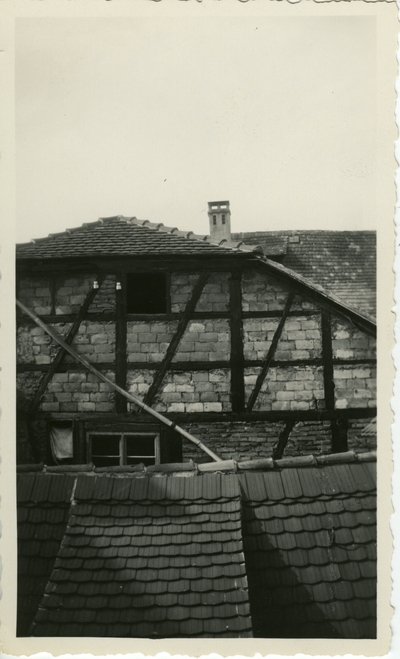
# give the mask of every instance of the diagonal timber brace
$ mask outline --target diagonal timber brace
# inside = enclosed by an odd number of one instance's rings
[[[153,401],[170,366],[180,341],[184,334],[206,283],[209,277],[209,272],[203,272],[199,277],[194,287],[191,297],[188,302],[184,312],[179,322],[178,327],[169,345],[164,358],[154,377],[153,381],[144,399],[146,403],[150,405]]]
[[[214,461],[219,462],[222,460],[199,440],[167,418],[154,410],[138,398],[129,393],[113,382],[106,376],[95,368],[91,362],[77,352],[59,335],[57,331],[51,328],[16,298],[16,305],[25,313],[34,320],[34,322],[48,334],[67,352],[75,359],[82,364],[93,374],[98,378],[109,385],[110,387],[159,421],[172,429],[186,439],[190,441],[210,456]]]
[[[65,339],[66,344],[71,344],[77,333],[85,317],[88,310],[103,282],[105,278],[105,273],[100,273],[97,278],[98,288],[92,288],[87,295]],[[30,414],[34,413],[38,406],[42,397],[46,390],[49,383],[56,372],[66,353],[66,350],[62,346],[44,376],[32,401],[29,410]]]
[[[288,316],[295,295],[292,291],[288,296],[281,319],[280,320],[274,335],[261,371],[258,377],[253,391],[249,399],[247,407],[247,411],[252,411],[254,405],[261,390],[261,388],[267,374],[276,351],[277,346],[283,330],[284,325]]]

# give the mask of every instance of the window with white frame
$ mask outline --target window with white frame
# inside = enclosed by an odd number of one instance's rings
[[[111,432],[92,432],[88,434],[88,445],[89,461],[94,463],[95,467],[134,465],[142,463],[146,466],[157,464],[160,462],[160,441],[159,434],[155,433],[147,432],[134,433],[130,432],[123,433]]]

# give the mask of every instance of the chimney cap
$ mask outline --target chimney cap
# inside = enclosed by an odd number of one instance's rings
[[[209,211],[216,210],[214,211],[223,210],[229,211],[230,209],[230,202],[226,200],[227,201],[216,201],[208,202],[208,205]]]

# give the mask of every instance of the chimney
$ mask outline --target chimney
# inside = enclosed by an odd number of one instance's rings
[[[220,201],[216,202],[208,202],[208,213],[210,228],[210,234],[211,240],[219,243],[224,240],[230,243],[231,241],[231,221],[229,201]]]

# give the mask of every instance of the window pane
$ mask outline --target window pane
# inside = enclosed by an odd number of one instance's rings
[[[167,313],[167,281],[165,273],[130,273],[127,277],[127,313]]]
[[[120,436],[118,435],[91,435],[91,447],[92,457],[97,456],[119,456],[120,450],[119,446]]]
[[[125,435],[126,447],[126,453],[127,457],[138,457],[142,456],[153,457],[155,456],[155,440],[154,435]]]

